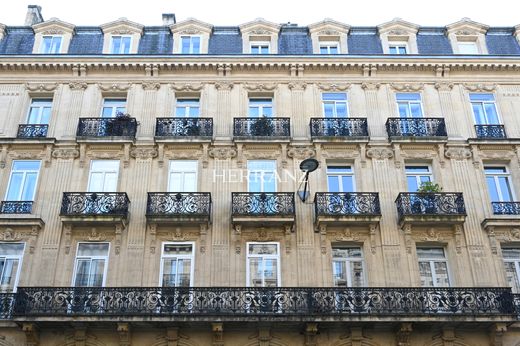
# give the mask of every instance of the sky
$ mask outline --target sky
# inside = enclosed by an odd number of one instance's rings
[[[424,26],[443,26],[457,21],[464,17],[492,26],[515,26],[520,24],[520,0],[385,0],[299,0],[263,0],[259,1],[235,0],[146,0],[142,1],[122,0],[33,0],[29,2],[17,0],[1,0],[0,23],[8,25],[23,25],[28,4],[40,5],[45,20],[55,17],[76,25],[99,25],[124,17],[145,25],[162,25],[161,13],[176,13],[177,22],[192,17],[216,25],[239,25],[260,17],[276,23],[296,23],[300,25],[306,25],[330,18],[352,25],[363,26],[374,26],[391,20],[397,17]]]

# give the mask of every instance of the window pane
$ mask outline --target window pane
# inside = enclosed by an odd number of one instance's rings
[[[0,243],[0,256],[4,256],[21,255],[23,254],[24,247],[24,243]]]
[[[164,255],[191,255],[192,253],[192,245],[190,244],[165,244],[164,247]]]
[[[0,284],[3,286],[1,291],[12,291],[15,285],[15,282],[18,269],[19,261],[18,259],[6,259],[3,268],[2,275]]]
[[[347,117],[347,110],[346,103],[341,102],[337,102],[339,103],[336,103],[336,113],[337,117]]]
[[[507,171],[505,167],[484,167],[484,168],[486,174],[491,173],[489,174],[495,173],[504,174],[502,173],[507,173]]]
[[[342,176],[342,192],[354,192],[353,177],[354,176]]]
[[[508,284],[512,289],[514,293],[520,293],[520,284],[518,274],[516,269],[515,262],[504,262],[506,275],[506,279]]]
[[[249,266],[250,280],[249,285],[253,287],[261,287],[263,286],[262,277],[262,271],[261,264],[262,260],[259,258],[250,258],[249,261],[250,265]]]
[[[182,192],[196,192],[197,190],[197,177],[196,173],[185,173],[184,176],[184,186]]]
[[[191,42],[190,37],[182,37],[181,40],[182,40],[181,45],[182,43],[182,48],[181,52],[184,54],[189,54],[190,52],[190,44]]]
[[[396,93],[396,99],[399,101],[420,101],[421,99],[421,98],[419,93]]]
[[[421,287],[433,287],[433,277],[431,271],[430,262],[419,262],[419,269],[420,275]]]
[[[117,190],[117,180],[118,178],[117,173],[106,173],[105,176],[103,188],[102,188],[101,192],[116,192]]]
[[[407,181],[408,191],[411,192],[415,192],[417,191],[419,187],[416,176],[407,176]]]
[[[421,106],[419,103],[411,103],[410,105],[411,113],[412,117],[421,117],[423,116]]]
[[[39,170],[40,166],[40,161],[13,161],[13,170],[19,170],[28,171],[32,170],[35,171]]]
[[[277,260],[275,259],[268,259],[264,260],[264,287],[274,287],[278,286],[277,277],[278,273],[277,264]]]
[[[74,286],[81,287],[83,287],[88,286],[89,278],[90,260],[88,259],[78,259],[77,262],[76,275],[75,282]]]
[[[192,53],[197,54],[201,53],[200,52],[200,37],[193,37],[191,38],[192,44]]]
[[[364,285],[363,272],[363,266],[361,261],[350,261],[351,268],[350,269],[351,273],[351,277],[352,287],[363,287]]]
[[[408,117],[410,116],[410,112],[409,107],[407,103],[398,103],[398,108],[399,116],[402,117]]]
[[[486,114],[488,124],[499,124],[498,114],[497,113],[496,108],[494,103],[485,103],[484,106]]]
[[[121,37],[112,37],[112,48],[111,52],[114,54],[119,54],[121,50]]]
[[[449,287],[449,278],[448,274],[447,263],[445,262],[434,262],[434,264],[436,275],[436,287]]]
[[[6,200],[11,201],[16,201],[20,200],[22,188],[23,188],[22,183],[24,175],[23,173],[12,173],[6,198]]]
[[[108,254],[109,244],[107,243],[80,243],[78,249],[78,256],[107,256]]]
[[[329,176],[328,179],[328,191],[331,192],[341,192],[340,190],[339,181],[339,177],[337,176]]]
[[[334,286],[339,286],[346,287],[348,284],[347,278],[346,261],[333,261],[333,276]]]
[[[248,253],[251,255],[277,255],[277,245],[275,244],[249,244],[249,248]]]
[[[51,49],[52,41],[52,37],[50,36],[45,36],[43,37],[42,48],[42,53],[46,54],[50,53]]]
[[[502,254],[504,258],[520,259],[520,248],[503,248],[502,250]]]
[[[177,286],[185,287],[189,287],[190,286],[191,264],[191,260],[189,259],[180,259],[178,260],[177,269]]]
[[[444,259],[445,257],[443,248],[417,248],[416,250],[419,258],[433,258]]]
[[[509,185],[508,178],[506,177],[499,177],[498,179],[501,193],[502,195],[502,200],[500,201],[508,202],[513,201],[512,192]]]
[[[165,287],[175,287],[176,283],[176,281],[177,259],[173,258],[175,259],[164,259],[163,262],[163,271],[162,286]]]
[[[90,275],[89,284],[92,287],[100,287],[103,285],[103,281],[104,271],[105,261],[102,259],[101,259],[92,260],[90,271]]]
[[[472,103],[472,107],[475,120],[475,123],[478,125],[482,125],[487,124],[487,121],[485,115],[484,110],[481,103]]]
[[[195,117],[199,116],[199,107],[190,107],[189,114],[190,117]]]
[[[488,187],[489,194],[492,202],[496,202],[500,201],[500,199],[498,193],[497,186],[496,186],[494,177],[487,177],[486,180]]]
[[[483,93],[471,93],[470,96],[470,100],[473,101],[494,101],[494,96],[493,94]]]
[[[22,191],[21,200],[26,201],[32,201],[34,198],[37,180],[37,173],[27,173],[25,179],[25,181],[24,186]]]
[[[404,54],[408,53],[406,51],[406,47],[398,47],[399,53],[400,54]]]
[[[338,54],[338,50],[337,46],[331,46],[330,49],[330,54]]]

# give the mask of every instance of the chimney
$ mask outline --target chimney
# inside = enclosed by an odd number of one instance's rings
[[[28,5],[28,8],[26,16],[24,25],[27,26],[32,26],[32,25],[40,23],[44,21],[41,12],[41,6],[35,5]]]
[[[162,16],[163,25],[166,26],[168,26],[176,23],[175,13],[163,13]]]

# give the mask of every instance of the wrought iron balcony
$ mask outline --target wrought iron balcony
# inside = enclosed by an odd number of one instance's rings
[[[63,197],[61,211],[60,215],[65,216],[112,216],[127,217],[129,205],[130,202],[126,193],[91,192],[79,192],[81,193],[64,192]]]
[[[323,288],[280,288],[160,287],[147,288],[135,287],[118,288],[106,287],[76,287],[64,288],[42,287],[20,287],[18,291],[12,319],[35,317],[55,318],[59,322],[64,318],[93,317],[112,319],[116,316],[135,316],[179,318],[183,319],[190,318],[194,319],[203,317],[242,320],[261,317],[275,318],[279,320],[288,320],[317,315],[326,320],[352,318],[356,320],[373,318],[408,319],[412,316],[418,319],[422,317],[438,321],[469,317],[476,319],[488,320],[492,318],[514,321],[517,313],[511,288],[345,288],[341,287]]]
[[[386,125],[387,132],[389,137],[447,137],[445,122],[443,118],[388,118]]]
[[[520,202],[492,202],[492,204],[493,214],[498,215],[520,215]]]
[[[80,118],[77,133],[77,137],[114,137],[135,138],[137,129],[137,122],[135,118],[126,117],[104,118],[97,117],[99,118]]]
[[[338,137],[361,138],[368,137],[368,133],[367,118],[311,118],[310,126],[311,136],[312,138],[321,137]]]
[[[366,221],[368,222],[378,220],[381,213],[378,193],[357,193],[353,192],[345,193],[324,193],[318,192],[315,196],[315,215],[317,223],[330,221],[334,222],[341,221],[351,221],[355,222]]]
[[[32,212],[33,201],[2,201],[0,204],[0,213],[3,214],[31,214]]]
[[[463,196],[462,193],[400,193],[396,200],[397,210],[400,218],[411,217],[419,217],[418,221],[424,220],[423,216],[431,217],[434,219],[446,217],[444,220],[458,222],[463,221],[466,213]]]
[[[294,217],[295,211],[294,193],[234,193],[232,195],[232,214],[235,218],[237,216],[256,217]]]
[[[48,125],[46,124],[20,124],[18,127],[17,138],[26,139],[34,139],[43,138],[47,137],[48,129]]]
[[[147,211],[146,215],[149,220],[168,222],[180,221],[184,222],[195,221],[209,221],[211,213],[211,193],[187,192],[167,192],[165,193],[148,193],[147,207]]]
[[[0,320],[3,319],[10,319],[12,316],[13,309],[16,295],[15,293],[0,293]]]
[[[503,139],[507,138],[504,127],[504,125],[475,125],[475,129],[477,137],[477,138],[482,139]]]
[[[155,136],[163,138],[176,138],[180,137],[183,138],[187,137],[206,138],[211,139],[213,134],[213,118],[202,118],[194,117],[192,118],[157,118],[156,123]]]
[[[290,137],[290,118],[283,118],[263,117],[257,118],[246,117],[242,118],[234,118],[233,129],[233,136],[236,137],[246,138],[255,137],[262,137],[285,138]]]

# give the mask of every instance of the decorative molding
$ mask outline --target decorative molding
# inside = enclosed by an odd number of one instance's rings
[[[373,159],[380,160],[388,159],[393,158],[394,154],[392,150],[388,148],[369,148],[366,152],[366,156]]]
[[[287,151],[287,155],[289,158],[293,158],[297,159],[302,160],[316,156],[316,152],[314,148],[312,147],[292,147]]]
[[[165,156],[169,159],[195,159],[197,160],[203,156],[203,152],[200,150],[185,150],[181,151],[173,150],[169,150],[165,152]]]
[[[56,149],[52,151],[52,157],[56,159],[69,160],[78,158],[80,155],[80,153],[78,149],[70,148],[62,148],[60,149]]]
[[[473,92],[492,92],[496,90],[497,85],[495,84],[485,84],[481,83],[475,84],[465,83],[464,86],[468,91]]]
[[[436,151],[433,149],[431,150],[401,150],[400,154],[402,158],[409,159],[432,159],[436,157],[437,155]]]
[[[298,91],[302,91],[306,89],[307,85],[307,83],[303,82],[292,82],[288,84],[288,88],[291,90]]]
[[[339,35],[343,34],[336,30],[332,30],[328,29],[330,30],[323,30],[318,32],[317,35],[320,36],[341,36]]]
[[[379,89],[381,85],[380,83],[365,82],[361,84],[362,89],[367,90],[377,90]]]
[[[108,92],[126,92],[132,87],[132,83],[114,83],[110,84],[97,84],[99,88],[103,91]]]
[[[69,82],[68,85],[71,90],[84,90],[88,88],[88,84],[85,82]]]
[[[478,34],[479,33],[475,30],[465,29],[461,30],[459,30],[454,33],[458,36],[477,36]]]
[[[21,152],[11,151],[8,154],[9,157],[14,160],[20,160],[43,159],[45,156],[45,152],[41,151],[38,152],[34,151],[25,151]]]
[[[434,87],[439,91],[449,92],[450,91],[453,89],[454,84],[449,82],[438,82],[434,84]]]
[[[55,83],[45,83],[41,82],[43,83],[26,83],[25,86],[26,89],[31,92],[51,92],[55,91],[59,84]]]
[[[193,92],[197,92],[203,89],[204,85],[205,84],[200,83],[196,84],[186,83],[172,83],[171,85],[170,83],[170,88],[175,91]]]
[[[360,152],[357,150],[323,150],[321,155],[325,158],[336,159],[354,159],[360,156]]]
[[[201,31],[197,29],[193,29],[194,28],[190,29],[186,29],[175,33],[177,33],[181,35],[194,35],[201,34]]]
[[[514,150],[480,150],[479,153],[479,157],[484,160],[501,160],[508,161],[516,157],[516,154]]]
[[[151,91],[160,89],[161,85],[160,83],[156,82],[142,82],[142,87],[144,90]]]
[[[416,92],[424,89],[424,83],[391,83],[390,85],[392,89],[402,92]]]
[[[281,155],[280,151],[264,151],[253,150],[249,151],[244,151],[243,156],[247,159],[269,159],[273,160],[279,158]]]
[[[257,83],[253,84],[247,83],[243,86],[245,90],[250,91],[261,91],[259,92],[267,91],[271,91],[275,90],[277,86],[276,84],[271,84]]]
[[[256,29],[258,30],[253,30],[248,32],[250,36],[251,35],[258,35],[267,36],[272,34],[272,32],[267,30],[261,29]]]
[[[332,83],[330,84],[318,83],[318,87],[320,90],[327,91],[345,91],[349,89],[350,89],[351,85],[350,83],[339,83],[341,84]]]
[[[233,88],[234,84],[233,82],[217,82],[214,84],[216,89],[220,91],[220,90],[225,91],[229,91]]]
[[[222,160],[235,158],[237,155],[237,149],[233,147],[214,147],[210,148],[208,153],[211,158],[219,159]]]
[[[44,31],[40,34],[45,35],[63,35],[66,33],[63,30],[59,29],[51,29]]]
[[[150,147],[146,148],[142,148],[136,147],[138,148],[133,148],[130,152],[130,154],[133,158],[141,160],[145,160],[152,159],[158,156],[158,152],[156,148]]]
[[[471,151],[467,148],[457,147],[450,147],[452,148],[448,148],[445,152],[445,156],[446,158],[460,161],[464,160],[469,159],[473,156],[472,155]]]

